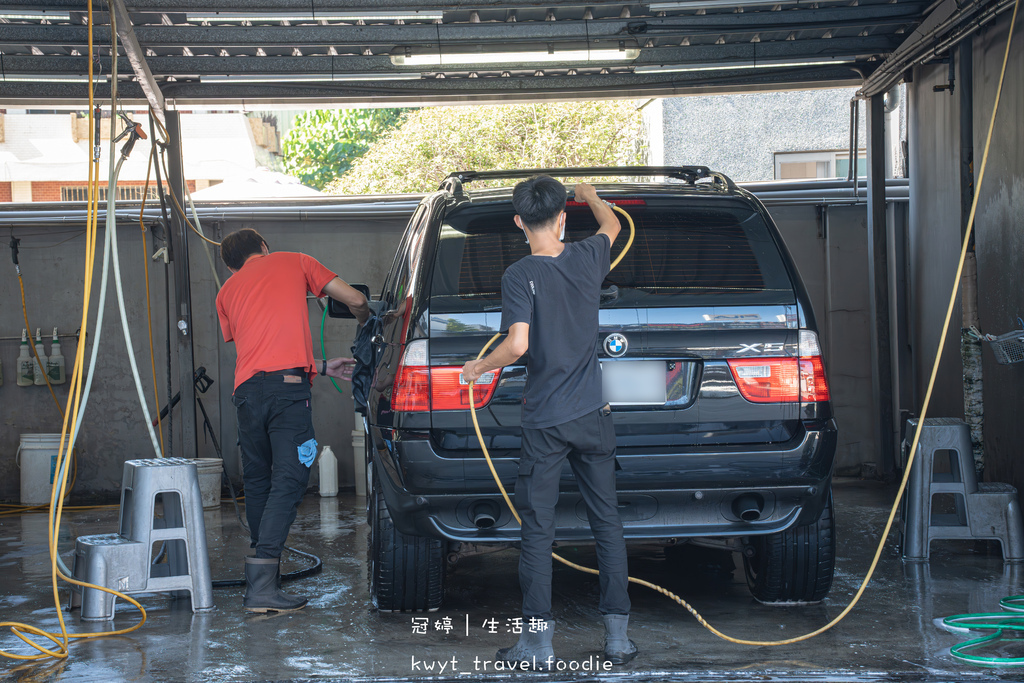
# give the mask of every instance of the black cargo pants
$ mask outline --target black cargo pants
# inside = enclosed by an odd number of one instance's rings
[[[250,529],[252,545],[258,558],[275,558],[280,557],[299,504],[307,488],[310,469],[299,461],[298,447],[314,437],[311,417],[309,380],[304,376],[288,376],[277,374],[259,373],[238,386],[232,399],[237,413],[239,440],[242,456],[246,516]]]
[[[615,434],[610,410],[606,407],[561,425],[539,429],[522,428],[522,450],[515,492],[515,506],[522,519],[522,540],[519,570],[523,599],[523,615],[527,618],[551,619],[552,548],[555,535],[555,508],[559,493],[559,482],[564,460],[567,456],[587,507],[590,526],[596,542],[600,591],[599,608],[602,614],[629,614],[628,573],[622,522],[618,513],[615,477]]]

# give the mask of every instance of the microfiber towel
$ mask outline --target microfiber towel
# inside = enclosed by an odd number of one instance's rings
[[[317,451],[317,442],[315,438],[307,441],[299,446],[298,447],[298,457],[301,463],[309,469],[315,460]]]

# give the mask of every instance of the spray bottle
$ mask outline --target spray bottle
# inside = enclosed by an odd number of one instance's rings
[[[40,328],[37,328],[35,339],[35,350],[39,360],[33,357],[33,377],[35,385],[46,385],[46,378],[44,371],[47,361],[44,348],[41,339]],[[40,365],[42,362],[42,368]]]
[[[27,330],[23,329],[22,340],[21,340],[19,356],[17,360],[17,386],[31,386],[34,382],[34,371],[33,373],[34,359],[31,357],[29,348]]]
[[[51,384],[62,384],[66,382],[66,370],[64,357],[62,354],[56,326],[53,331],[50,355],[46,360],[47,371]]]

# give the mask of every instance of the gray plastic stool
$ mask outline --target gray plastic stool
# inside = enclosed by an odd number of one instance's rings
[[[77,537],[72,571],[76,579],[114,589],[126,594],[189,591],[194,611],[213,609],[212,587],[201,496],[195,461],[179,458],[128,460],[124,465],[120,513],[119,533]],[[114,595],[95,589],[83,588],[72,592],[71,607],[81,605],[83,621],[100,621],[114,618]],[[166,562],[153,563],[153,548],[161,543]],[[156,517],[156,500],[159,495],[162,501],[163,517]]]
[[[999,540],[1005,562],[1024,562],[1024,528],[1016,489],[1007,483],[977,483],[969,426],[961,420],[949,418],[927,418],[923,426],[904,501],[901,523],[904,559],[910,561],[928,561],[931,541],[936,539]],[[934,513],[932,506],[935,494],[953,494],[955,513]],[[949,473],[935,473],[935,455],[942,450],[949,453]],[[907,421],[907,438],[904,447],[908,449],[919,420],[912,419]]]

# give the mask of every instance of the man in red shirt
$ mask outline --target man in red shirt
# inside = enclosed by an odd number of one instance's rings
[[[236,407],[245,487],[246,511],[255,557],[245,557],[246,590],[243,603],[247,610],[257,612],[297,610],[309,600],[280,590],[279,557],[307,484],[317,445],[311,420],[310,387],[316,372],[350,380],[354,361],[348,358],[315,361],[310,333],[307,294],[328,295],[348,306],[361,325],[370,316],[366,298],[309,255],[290,252],[270,252],[265,240],[254,230],[244,229],[226,236],[221,245],[221,256],[232,273],[219,292],[215,303],[225,341],[235,342],[237,354],[233,401]]]

